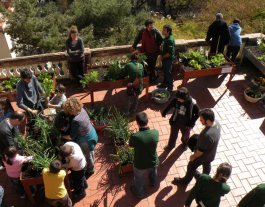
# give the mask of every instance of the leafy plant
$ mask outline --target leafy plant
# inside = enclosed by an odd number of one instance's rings
[[[16,88],[17,83],[20,79],[20,77],[17,77],[11,76],[9,80],[4,80],[2,83],[3,86],[5,86],[5,89],[11,89]]]
[[[130,118],[124,114],[122,114],[115,106],[114,108],[114,112],[110,119],[109,120],[109,125],[106,129],[110,132],[110,136],[114,136],[115,138],[116,145],[123,145],[129,140],[130,136],[133,132],[133,130],[130,130],[131,125],[130,122]]]
[[[259,45],[259,49],[261,52],[265,52],[265,43],[260,42],[262,43]]]
[[[188,65],[194,68],[195,69],[201,70],[201,65],[199,64],[198,63],[196,60],[191,60],[191,62],[190,60],[188,64],[190,64]]]
[[[103,79],[109,81],[115,82],[116,79],[121,79],[125,78],[125,71],[124,69],[125,65],[121,65],[121,61],[117,61],[115,60],[113,65],[109,66],[109,69],[107,69],[107,72],[103,74]]]
[[[84,75],[83,79],[80,80],[80,84],[81,83],[83,88],[84,88],[90,84],[88,83],[92,83],[99,82],[98,78],[98,74],[100,74],[96,71],[91,71],[93,72]]]
[[[161,99],[161,100],[165,100],[169,98],[168,97],[169,94],[165,92],[156,92],[155,95],[155,97]]]
[[[265,55],[261,57],[258,57],[258,60],[261,61],[265,62]]]
[[[117,149],[117,155],[115,154],[110,154],[109,156],[114,163],[119,162],[119,168],[118,172],[120,173],[121,171],[121,167],[129,164],[133,164],[134,158],[134,149],[129,147],[130,146],[122,146]]]
[[[39,82],[41,86],[45,92],[44,100],[48,99],[46,98],[49,97],[50,97],[51,93],[55,92],[54,91],[53,84],[54,86],[54,81],[52,79],[52,74],[50,73],[43,73],[39,75],[37,79]],[[54,73],[53,75],[55,75]]]
[[[90,109],[86,108],[86,110],[90,118],[90,119],[95,125],[99,126],[103,126],[108,124],[108,118],[110,114],[111,107],[109,108],[105,106],[97,106],[95,107]]]
[[[246,93],[249,97],[256,98],[260,98],[262,94],[261,92],[264,90],[260,89],[260,85],[255,85],[251,84],[250,87],[251,88],[247,90]]]
[[[212,63],[214,67],[218,67],[226,62],[226,61],[223,54],[216,54],[215,56],[211,56],[211,63]]]

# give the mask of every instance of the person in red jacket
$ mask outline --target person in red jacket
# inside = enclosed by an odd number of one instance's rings
[[[137,49],[136,48],[141,39],[142,41],[141,53],[145,53],[146,57],[147,55],[147,59],[146,61],[148,65],[147,68],[148,75],[150,76],[150,80],[155,79],[153,80],[157,80],[159,77],[155,68],[158,56],[160,52],[160,49],[159,49],[162,44],[163,40],[163,38],[159,30],[154,27],[154,20],[152,19],[147,19],[145,22],[145,27],[142,28],[139,33],[135,39],[134,43],[131,48],[133,50]]]

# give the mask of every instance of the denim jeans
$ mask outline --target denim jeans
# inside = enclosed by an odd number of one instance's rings
[[[71,170],[72,177],[73,183],[74,192],[76,195],[85,196],[86,196],[86,194],[85,190],[88,186],[85,175],[86,170],[87,166],[85,166],[82,170],[78,171]]]
[[[162,66],[164,74],[164,79],[163,84],[166,85],[167,85],[168,89],[173,89],[173,80],[172,69],[173,59],[169,58],[171,59],[163,60],[162,61]]]
[[[4,190],[2,186],[0,184],[0,205],[1,207],[3,197],[4,195]]]
[[[133,99],[133,103],[132,108],[133,112],[135,110],[136,112],[139,100],[139,96],[141,93],[140,91],[136,91],[135,93],[136,95],[135,97],[131,96],[126,96],[125,105],[125,113],[129,113],[129,110],[132,97]]]
[[[20,196],[26,195],[24,194],[26,193],[24,188],[20,180],[20,178],[15,178],[9,177],[16,190]],[[33,194],[35,191],[36,190],[32,187],[34,186],[30,186],[31,193]]]
[[[138,196],[142,197],[144,195],[143,188],[143,179],[144,173],[147,169],[149,171],[149,181],[151,185],[155,185],[157,180],[157,167],[146,169],[138,169],[134,166],[133,165],[134,175],[135,192]]]

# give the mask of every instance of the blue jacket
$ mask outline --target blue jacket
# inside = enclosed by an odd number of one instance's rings
[[[231,36],[228,46],[241,46],[242,43],[240,35],[241,31],[241,29],[238,23],[233,23],[233,25],[232,23],[230,27],[229,25],[229,28]]]

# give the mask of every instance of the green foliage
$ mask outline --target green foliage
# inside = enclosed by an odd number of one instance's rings
[[[218,54],[214,56],[211,56],[211,63],[212,63],[214,67],[218,67],[226,62],[226,61],[223,54]]]
[[[16,88],[17,83],[20,79],[20,77],[17,77],[11,76],[9,80],[4,80],[2,83],[3,86],[5,86],[5,89],[11,89]]]
[[[115,154],[110,154],[109,156],[114,163],[119,162],[119,174],[121,171],[121,167],[125,165],[132,164],[133,164],[134,158],[134,149],[127,146],[122,146],[118,148],[117,149],[117,155]]]
[[[259,60],[263,62],[265,62],[265,55],[261,57],[258,57],[258,61]]]
[[[99,106],[99,105],[90,109],[86,108],[86,110],[89,116],[91,121],[96,125],[99,126],[103,126],[107,124],[108,124],[108,118],[110,114],[111,107],[109,108],[105,106]]]
[[[108,68],[106,73],[103,74],[103,79],[107,81],[110,81],[115,82],[115,80],[119,79],[123,79],[125,76],[125,69],[124,71],[125,65],[121,65],[121,61],[117,61],[115,60],[113,64],[114,65],[109,66],[109,68]]]
[[[256,85],[252,84],[250,85],[250,89],[246,91],[246,94],[251,97],[254,98],[260,98],[262,94],[261,92],[263,91],[260,87],[260,85]]]
[[[261,43],[259,46],[259,50],[262,52],[265,52],[265,43]]]
[[[52,78],[53,77],[51,76],[56,74],[46,73],[41,73],[38,77],[37,79],[39,82],[42,88],[45,92],[44,100],[45,98],[45,101],[47,97],[50,97],[51,93],[55,92],[54,91],[54,87],[53,89],[54,82]]]
[[[155,97],[160,99],[164,100],[168,99],[169,94],[166,92],[156,92],[155,95]]]
[[[93,71],[91,72],[86,74],[85,73],[83,78],[84,79],[80,80],[80,84],[81,83],[83,88],[84,88],[90,84],[88,83],[92,83],[99,82],[98,77],[98,73],[97,71]]]
[[[114,112],[110,119],[109,120],[109,125],[106,129],[110,132],[110,136],[114,136],[116,141],[116,143],[121,143],[119,144],[123,145],[129,140],[130,136],[133,132],[133,130],[130,130],[131,125],[130,122],[130,118],[124,114],[122,114],[115,106],[114,108]]]

